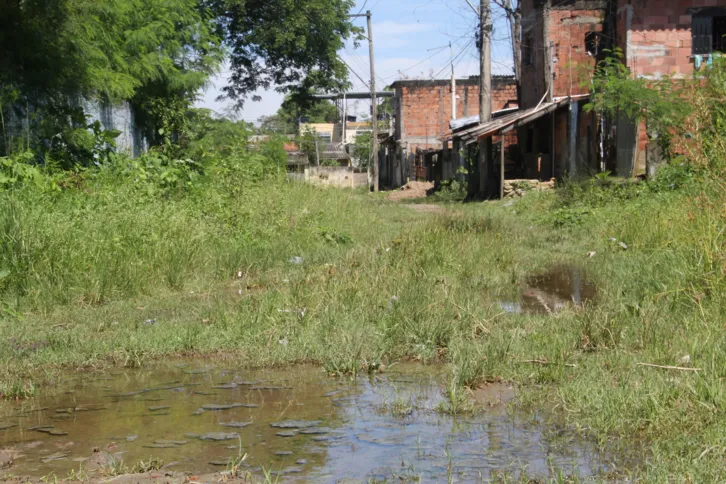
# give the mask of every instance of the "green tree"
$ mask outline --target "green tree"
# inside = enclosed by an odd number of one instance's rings
[[[343,47],[346,40],[352,37],[358,38],[361,30],[353,26],[348,15],[354,4],[353,0],[205,0],[204,4],[208,6],[216,13],[220,35],[225,38],[230,51],[231,79],[225,90],[227,96],[240,102],[259,88],[269,89],[274,86],[278,91],[289,93],[295,98],[302,99],[312,90],[330,91],[339,90],[347,85],[347,68],[336,53]]]
[[[43,139],[54,139],[66,132],[69,124],[72,129],[86,129],[84,113],[77,100],[81,98],[111,101],[132,100],[150,126],[150,131],[156,132],[157,116],[161,110],[158,103],[152,110],[152,99],[168,101],[169,109],[179,110],[185,108],[214,71],[219,67],[223,57],[221,39],[216,36],[216,18],[197,0],[178,0],[171,2],[164,0],[6,0],[0,6],[0,109],[8,114],[12,105],[33,108],[39,113],[32,131]],[[182,107],[180,100],[187,100],[187,105]]]
[[[620,49],[615,49],[611,54],[598,64],[591,85],[591,101],[584,107],[587,112],[594,111],[614,118],[621,114],[637,124],[644,118],[647,122],[649,132],[658,134],[660,141],[666,149],[670,139],[682,129],[691,109],[684,95],[683,82],[665,78],[658,80],[651,80],[634,77],[622,60],[623,54]]]
[[[359,161],[361,168],[367,168],[372,157],[372,132],[364,132],[355,137],[353,154]]]

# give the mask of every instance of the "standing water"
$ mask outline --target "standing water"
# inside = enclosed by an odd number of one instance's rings
[[[103,376],[72,377],[55,396],[43,396],[28,402],[4,405],[0,423],[0,447],[19,451],[10,474],[40,477],[53,474],[61,478],[82,466],[94,449],[109,452],[129,466],[152,457],[174,464],[169,469],[199,473],[224,470],[239,454],[248,454],[244,464],[253,475],[271,471],[283,480],[336,482],[344,478],[366,480],[420,479],[425,482],[480,482],[503,472],[517,474],[525,467],[529,476],[547,476],[554,468],[586,478],[608,470],[605,460],[587,443],[545,426],[536,415],[525,420],[511,415],[504,408],[514,391],[506,386],[493,386],[480,393],[484,410],[471,416],[455,418],[435,411],[442,400],[440,369],[413,365],[394,365],[387,373],[354,381],[331,378],[315,367],[253,371],[174,365],[156,369],[119,371]]]

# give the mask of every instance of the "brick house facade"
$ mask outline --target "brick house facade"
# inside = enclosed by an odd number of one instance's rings
[[[395,92],[395,101],[396,119],[394,135],[396,140],[401,143],[408,152],[414,153],[419,149],[441,149],[441,137],[450,132],[449,122],[452,118],[451,99],[451,80],[402,80],[391,85]],[[476,77],[456,81],[457,117],[462,118],[479,115],[479,81]],[[496,77],[492,79],[492,111],[494,111],[518,106],[517,85],[514,77]]]
[[[442,138],[452,133],[448,123],[452,120],[451,80],[403,80],[394,82],[391,87],[394,91],[395,123],[391,145],[396,154],[387,157],[382,170],[385,182],[393,187],[405,183],[406,178],[415,176],[414,165],[431,165],[431,150],[442,150]],[[479,115],[479,77],[456,80],[456,110],[458,119]],[[492,111],[518,107],[517,83],[513,76],[493,76],[492,81]],[[507,137],[505,149],[509,152],[517,143],[516,132]],[[428,174],[430,179],[448,178],[450,174],[442,173],[440,165],[434,169],[439,175]]]
[[[543,0],[522,0],[522,53],[521,96],[523,109],[535,107],[544,100],[547,89],[547,62],[551,64],[553,81],[552,98],[556,99],[581,95],[589,92],[588,80],[593,71],[598,56],[602,54],[609,9],[609,0],[553,0],[549,16],[545,17]],[[561,177],[567,174],[583,174],[597,171],[597,120],[593,114],[584,113],[584,102],[575,102],[518,130],[520,146],[526,167],[536,163],[544,165],[540,178]]]
[[[616,29],[617,44],[623,51],[626,64],[634,75],[649,79],[659,79],[666,76],[675,79],[688,79],[705,67],[711,54],[715,52],[726,53],[726,0],[681,0],[677,1],[655,0],[617,0]],[[632,135],[638,140],[632,157],[635,173],[645,173],[648,164],[647,153],[648,137],[644,120]],[[618,149],[619,164],[623,163],[621,157],[628,161],[630,154]]]
[[[650,79],[666,78],[689,79],[706,65],[712,52],[726,53],[726,0],[552,0],[549,15],[545,16],[545,2],[541,0],[522,0],[522,109],[536,106],[545,94],[547,63],[551,62],[553,78],[553,95],[554,99],[588,93],[587,81],[592,74],[596,61],[604,56],[604,51],[616,47],[623,51],[625,64],[635,76]],[[588,174],[605,168],[623,176],[643,174],[647,169],[648,138],[645,121],[636,126],[624,117],[601,124],[594,116],[583,111],[583,103],[572,102],[569,109],[560,109],[549,118],[540,119],[518,133],[524,158],[544,155],[554,158],[554,176]],[[602,158],[602,166],[597,166],[597,158]],[[566,135],[576,133],[574,141]],[[547,58],[548,46],[552,60]]]

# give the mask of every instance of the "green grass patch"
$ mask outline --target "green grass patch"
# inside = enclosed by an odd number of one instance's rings
[[[449,364],[443,412],[458,414],[470,412],[465,387],[500,378],[519,384],[522,411],[549,409],[548,415],[608,449],[621,447],[641,455],[631,469],[636,478],[654,482],[683,479],[699,483],[723,480],[726,355],[724,283],[726,268],[723,203],[705,179],[691,173],[676,184],[593,183],[567,187],[556,193],[531,193],[513,203],[459,204],[445,214],[420,213],[363,193],[321,189],[279,181],[227,191],[212,185],[183,197],[142,194],[128,186],[94,178],[79,188],[49,195],[26,190],[0,194],[4,209],[0,215],[0,292],[3,302],[0,329],[0,367],[10,381],[48,381],[47,375],[61,367],[141,366],[154,359],[178,355],[219,357],[246,366],[273,366],[315,361],[331,373],[356,375],[404,358]],[[501,303],[519,297],[528,277],[563,263],[580,267],[598,287],[597,299],[583,307],[569,307],[553,314],[517,314],[504,311]],[[638,363],[699,368],[691,372],[642,366]],[[576,222],[561,223],[563,210],[582,214]]]

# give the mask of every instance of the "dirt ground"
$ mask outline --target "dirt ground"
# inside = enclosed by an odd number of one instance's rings
[[[420,182],[414,181],[408,183],[400,189],[390,193],[387,198],[391,201],[397,201],[407,199],[425,198],[428,194],[428,192],[434,188],[434,184],[430,182]]]

